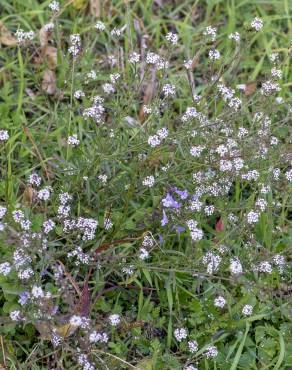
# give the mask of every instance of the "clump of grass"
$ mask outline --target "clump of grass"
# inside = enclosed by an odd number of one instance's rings
[[[211,25],[198,30],[199,47],[195,50],[184,44],[183,37],[173,25],[164,28],[155,43],[145,36],[137,22],[133,23],[129,7],[126,23],[104,19],[83,29],[78,23],[68,32],[62,24],[62,9],[53,4],[51,18],[39,31],[39,42],[35,33],[18,29],[9,39],[17,49],[17,66],[13,70],[20,82],[3,88],[6,107],[14,107],[14,112],[2,121],[0,135],[2,170],[0,219],[2,311],[5,324],[2,328],[2,362],[6,367],[108,369],[134,368],[173,369],[251,369],[272,367],[279,369],[289,365],[287,338],[291,332],[288,305],[285,298],[287,293],[290,231],[288,215],[291,205],[291,165],[288,124],[292,118],[284,71],[288,54],[273,52],[260,63],[265,66],[259,81],[246,82],[240,73],[249,63],[248,52],[259,34],[265,34],[265,22],[259,17],[249,19],[241,33],[233,32],[223,44],[217,36],[217,28]]]

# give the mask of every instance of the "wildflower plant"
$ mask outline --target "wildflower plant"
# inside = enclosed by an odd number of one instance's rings
[[[290,233],[288,215],[291,204],[291,157],[288,151],[288,129],[292,110],[282,68],[286,61],[284,55],[265,60],[267,68],[252,92],[248,81],[242,79],[239,70],[248,58],[248,51],[255,33],[264,31],[264,21],[258,17],[251,20],[244,34],[229,34],[227,48],[218,37],[220,29],[211,25],[197,31],[202,40],[199,51],[187,48],[181,41],[179,30],[170,29],[161,39],[157,50],[137,32],[131,19],[126,24],[104,19],[88,25],[88,32],[62,32],[62,24],[59,20],[60,4],[54,0],[49,6],[56,34],[51,33],[51,45],[57,48],[64,68],[58,76],[58,93],[46,101],[45,130],[36,126],[35,113],[28,115],[28,103],[23,99],[17,113],[26,117],[24,134],[17,133],[6,117],[0,127],[1,160],[3,164],[0,198],[0,237],[1,253],[0,274],[5,325],[1,329],[4,335],[16,341],[17,334],[29,339],[30,350],[39,342],[31,356],[37,364],[44,365],[41,359],[47,352],[49,368],[116,369],[143,364],[144,358],[151,358],[159,369],[203,369],[215,362],[220,369],[236,368],[240,360],[242,368],[256,368],[257,361],[262,364],[282,358],[283,342],[288,330],[287,307],[283,293],[289,277],[288,265]],[[22,63],[31,46],[39,47],[34,32],[17,29],[18,62]],[[244,349],[245,340],[260,342],[268,348],[259,333],[276,343],[272,354],[264,351],[259,360]],[[28,166],[20,159],[29,152],[20,135],[25,135],[30,144]],[[195,58],[204,58],[205,69],[195,69]],[[19,347],[18,362],[25,362],[25,351]],[[280,323],[275,329],[271,328],[271,319]],[[11,156],[11,150],[16,144],[20,146]],[[229,348],[238,348],[236,355]]]

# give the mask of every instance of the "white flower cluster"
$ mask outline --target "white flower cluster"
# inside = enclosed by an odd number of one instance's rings
[[[215,298],[214,302],[214,306],[216,307],[223,308],[225,306],[226,302],[225,298],[221,296],[219,296]]]
[[[255,17],[252,21],[250,25],[251,27],[257,31],[260,31],[261,30],[263,26],[263,22],[259,17]]]
[[[207,265],[207,272],[208,274],[212,274],[218,271],[222,259],[219,255],[212,253],[214,252],[207,252],[203,257],[202,261],[204,265]]]
[[[76,134],[72,134],[74,135],[68,137],[67,142],[68,145],[70,145],[74,147],[79,145],[80,144],[80,140],[78,139]]]
[[[273,81],[268,80],[263,83],[262,84],[261,90],[261,94],[265,96],[269,96],[276,92],[282,91],[278,83]]]
[[[70,35],[70,46],[68,50],[71,55],[75,58],[77,57],[81,50],[81,38],[79,34],[74,34]]]
[[[139,63],[140,59],[140,54],[136,52],[134,52],[130,54],[129,59],[129,63],[134,64],[135,64]]]
[[[29,40],[30,42],[35,37],[35,33],[32,31],[25,32],[21,29],[18,29],[15,34],[17,39],[19,43],[22,43]]]
[[[167,41],[173,45],[177,45],[178,41],[178,35],[174,33],[170,32],[165,36],[165,37]]]
[[[9,135],[7,130],[0,130],[0,142],[3,141],[7,141],[9,139]]]
[[[187,330],[184,328],[177,328],[176,330],[175,328],[174,335],[177,341],[181,342],[183,340],[187,338]]]
[[[223,98],[224,101],[227,102],[227,103],[229,107],[235,109],[233,110],[237,110],[241,107],[242,103],[241,101],[238,97],[234,97],[235,92],[236,91],[232,89],[227,87],[223,84],[218,84],[218,89]]]
[[[99,31],[104,31],[106,27],[104,23],[100,21],[99,21],[95,24],[95,28]]]
[[[155,183],[155,179],[154,176],[150,175],[151,176],[147,176],[143,179],[142,183],[145,187],[146,186],[150,188],[153,187]]]
[[[28,183],[31,185],[40,186],[41,182],[41,177],[35,173],[33,173],[29,176]]]
[[[120,324],[121,320],[120,315],[116,314],[111,314],[109,317],[110,324],[113,326],[116,326]]]
[[[99,96],[95,96],[93,99],[93,104],[91,107],[84,109],[83,114],[84,119],[91,118],[97,123],[101,123],[103,119],[103,116],[105,109],[102,104],[103,104],[104,100],[103,98]]]
[[[176,92],[176,88],[175,85],[167,84],[165,84],[162,88],[162,90],[165,96],[167,97],[172,96],[170,97],[174,97]]]
[[[207,26],[203,32],[203,35],[209,37],[213,41],[215,41],[217,34],[217,29],[215,27],[209,26],[208,27]]]
[[[169,63],[162,57],[157,54],[152,52],[148,52],[146,56],[146,62],[147,64],[155,66],[158,70],[165,69],[167,69],[169,65]]]
[[[49,7],[52,11],[57,12],[60,10],[60,4],[59,2],[54,0],[55,1],[52,1],[49,5]]]
[[[161,144],[162,141],[167,138],[168,134],[168,132],[167,128],[164,127],[164,128],[158,130],[155,135],[149,136],[148,140],[148,144],[152,147],[155,147]]]
[[[101,333],[94,331],[91,334],[90,332],[89,339],[90,343],[107,343],[109,339],[107,334],[103,332]]]

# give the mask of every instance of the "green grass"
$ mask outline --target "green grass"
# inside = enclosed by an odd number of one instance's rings
[[[56,22],[50,44],[57,52],[56,83],[56,93],[49,95],[42,90],[44,72],[49,69],[49,58],[43,57],[38,38],[27,46],[0,46],[0,129],[8,129],[10,138],[6,144],[0,143],[0,205],[6,205],[12,211],[19,206],[32,221],[32,231],[38,231],[44,220],[55,215],[58,207],[58,192],[67,191],[74,196],[72,206],[76,217],[93,217],[102,225],[106,217],[113,219],[114,227],[108,233],[101,225],[94,240],[83,244],[85,252],[97,258],[93,263],[77,268],[66,254],[79,243],[74,234],[64,235],[60,225],[42,255],[32,241],[31,249],[35,255],[36,283],[42,284],[56,299],[60,312],[54,323],[65,339],[61,347],[54,347],[45,335],[48,326],[42,331],[34,319],[30,318],[26,325],[17,325],[9,319],[9,312],[19,308],[18,294],[30,284],[20,282],[15,273],[8,277],[0,276],[1,321],[0,364],[8,369],[78,369],[76,351],[86,334],[76,331],[67,333],[68,318],[85,307],[86,286],[90,293],[90,310],[95,330],[101,330],[110,313],[119,313],[123,319],[119,329],[108,327],[109,342],[107,347],[97,347],[89,353],[99,369],[181,369],[188,363],[197,364],[199,369],[263,369],[288,369],[292,366],[291,327],[291,307],[288,302],[291,276],[288,266],[283,276],[276,272],[264,275],[252,272],[251,265],[281,252],[289,262],[291,246],[291,189],[284,180],[275,186],[267,169],[273,164],[285,172],[289,166],[280,159],[289,152],[288,143],[290,115],[271,99],[266,102],[260,97],[259,88],[270,72],[271,65],[267,57],[273,52],[281,53],[283,77],[280,94],[291,108],[291,56],[292,11],[288,0],[218,1],[102,1],[100,19],[112,27],[126,25],[125,36],[119,42],[110,38],[108,30],[98,36],[93,27],[97,19],[88,12],[88,1],[75,1],[75,5],[63,1],[64,10]],[[269,206],[252,232],[241,223],[230,226],[227,219],[231,209],[243,220],[246,211],[251,209],[256,199],[256,185],[235,181],[229,196],[216,199],[216,214],[207,221],[203,214],[197,217],[206,237],[197,243],[192,243],[188,232],[177,233],[173,228],[162,229],[160,223],[162,211],[161,200],[172,186],[193,191],[192,173],[199,169],[199,160],[189,156],[190,146],[202,143],[191,138],[190,133],[195,127],[182,127],[179,119],[188,107],[193,105],[189,83],[182,62],[196,55],[200,56],[192,75],[196,93],[203,96],[200,108],[207,104],[210,117],[221,117],[236,129],[241,125],[251,129],[246,151],[247,161],[262,171],[260,181],[270,181],[272,189],[267,196]],[[144,35],[150,51],[170,53],[163,40],[169,29],[179,34],[179,45],[171,59],[172,65],[169,73],[160,72],[151,104],[162,109],[159,118],[150,115],[142,125],[139,116],[145,90],[151,86],[151,74],[146,72],[142,83],[130,64],[121,62],[123,55],[137,49],[140,39]],[[41,3],[35,0],[0,0],[1,22],[12,32],[20,28],[37,32],[50,20],[49,1]],[[256,82],[259,89],[253,94],[243,98],[246,105],[241,115],[227,114],[210,79],[214,73],[221,73],[225,85]],[[122,72],[121,93],[106,101],[106,124],[100,125],[83,119],[80,113],[83,107],[91,105],[90,98],[102,92],[100,85],[108,81],[109,73]],[[272,130],[281,142],[279,152],[275,149],[272,157],[265,161],[253,157],[258,144],[256,136],[258,127],[252,123],[253,112],[259,107],[272,117]],[[207,59],[207,45],[201,34],[207,25],[218,26],[218,46],[224,61],[212,66]],[[40,173],[44,184],[52,186],[54,190],[51,203],[36,203],[34,192],[27,184],[27,178],[33,172]],[[229,247],[222,271],[209,275],[201,261],[206,251],[217,252],[221,243]],[[147,137],[165,125],[179,144],[171,143],[148,151]],[[63,301],[51,279],[51,266],[59,261],[66,266],[66,276],[62,284],[69,296]],[[13,249],[19,242],[13,226],[9,227],[9,234],[0,240],[0,262],[11,259]],[[191,355],[187,349],[187,342],[178,343],[173,334],[177,327],[188,327],[190,339],[198,341],[199,351]],[[69,34],[81,34],[83,49],[82,56],[74,62],[67,53]],[[153,235],[155,243],[151,250],[151,260],[141,261],[136,257],[141,241],[147,233]],[[164,83],[175,83],[178,92],[175,101],[165,106],[161,105],[161,88]],[[245,262],[246,273],[237,277],[230,276],[228,269],[229,257],[238,256]],[[236,31],[246,35],[246,46],[240,49],[233,47],[227,35]],[[255,33],[247,31],[249,23],[256,15],[264,20],[264,32]],[[157,174],[157,182],[154,188],[141,187],[143,177]],[[217,346],[219,353],[215,360],[205,358],[204,353],[210,344]],[[110,68],[105,62],[105,56],[111,54],[118,56],[121,65]],[[66,144],[67,137],[76,133],[82,144],[74,149]],[[223,311],[215,307],[212,301],[218,295],[223,295],[227,302]],[[254,307],[253,315],[246,319],[240,312],[246,303]],[[93,69],[97,71],[97,80],[84,84],[84,76]],[[78,88],[87,93],[83,103],[77,102],[73,95]],[[180,225],[193,215],[187,212],[174,218],[176,225]],[[128,277],[121,270],[133,264],[136,271]],[[215,230],[219,216],[226,227],[222,232]],[[98,179],[99,174],[106,174],[109,180],[105,186]],[[147,151],[147,158],[144,162],[138,159],[138,155]],[[169,173],[160,170],[169,163],[173,164]],[[273,201],[281,201],[281,208],[272,208]],[[40,276],[43,270],[49,270],[47,279]],[[115,131],[115,138],[110,137],[110,128]],[[164,237],[164,243],[159,243],[159,236]],[[225,137],[220,132],[217,139]]]

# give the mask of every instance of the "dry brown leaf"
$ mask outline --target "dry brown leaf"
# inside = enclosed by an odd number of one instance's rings
[[[56,90],[56,76],[54,71],[47,69],[44,73],[42,83],[42,90],[48,94],[49,95],[51,95],[55,94]]]
[[[253,81],[247,84],[246,85],[244,93],[245,96],[249,96],[253,94],[256,90],[257,86],[257,82],[255,81]]]
[[[51,326],[49,323],[45,322],[39,322],[34,324],[34,325],[40,334],[42,339],[47,340],[52,340],[51,333],[53,332],[57,332],[63,339],[67,338],[73,334],[77,330],[77,326],[72,325],[69,323],[59,326]]]
[[[37,193],[38,192],[31,187],[29,185],[24,191],[23,195],[23,199],[24,203],[30,204],[31,205],[36,199]]]
[[[156,86],[156,70],[154,69],[153,68],[152,73],[151,80],[146,87],[143,99],[143,104],[140,109],[139,116],[139,118],[142,124],[145,120],[145,115],[143,107],[144,105],[148,105],[152,100],[155,92]]]
[[[6,46],[16,46],[18,43],[17,39],[14,36],[5,26],[0,20],[0,44],[2,44]]]
[[[99,17],[100,17],[101,6],[100,1],[101,0],[90,0],[90,11],[91,15],[92,15],[98,18]]]
[[[46,28],[46,25],[44,26],[40,29],[39,34],[40,43],[41,47],[43,47],[47,46],[49,38],[49,32]]]
[[[57,50],[56,48],[51,46],[47,46],[44,50],[44,56],[46,57],[48,61],[48,65],[49,69],[53,69],[52,70],[56,69],[57,65]]]

